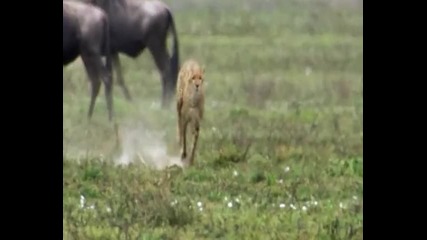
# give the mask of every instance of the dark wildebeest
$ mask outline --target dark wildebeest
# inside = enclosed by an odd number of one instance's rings
[[[100,90],[101,79],[105,86],[105,91],[109,120],[111,121],[113,117],[112,94],[112,67],[109,38],[109,27],[108,18],[103,10],[95,6],[85,3],[74,1],[63,1],[63,67],[69,64],[80,56],[83,62],[91,84],[91,99],[87,118],[91,119],[95,102]],[[106,58],[106,66],[102,60],[104,54]]]
[[[113,66],[117,74],[118,83],[128,101],[131,101],[131,96],[124,82],[121,66],[118,53],[122,53],[134,59],[138,57],[144,50],[147,46],[161,75],[162,87],[162,107],[164,108],[169,105],[175,92],[179,63],[179,57],[178,40],[173,17],[171,12],[164,2],[154,0],[150,1],[138,0],[84,0],[102,8],[109,17],[111,50]],[[173,44],[172,55],[170,58],[167,48],[167,37],[170,29],[174,39]]]

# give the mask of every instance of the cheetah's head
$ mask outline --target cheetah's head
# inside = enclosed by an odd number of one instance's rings
[[[204,80],[204,68],[199,68],[194,70],[192,76],[190,80],[191,85],[195,88],[196,91],[198,91],[202,85]]]

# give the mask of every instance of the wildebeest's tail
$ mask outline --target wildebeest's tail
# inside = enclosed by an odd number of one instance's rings
[[[179,67],[179,55],[178,36],[176,30],[175,23],[172,14],[170,10],[168,10],[169,24],[169,28],[172,32],[173,38],[173,44],[171,60],[171,70],[174,80],[176,81],[178,75]]]
[[[112,58],[111,54],[110,35],[110,30],[109,21],[107,17],[105,17],[104,20],[104,27],[103,31],[104,43],[104,54],[106,58],[106,68],[108,72],[109,77],[111,80],[111,82],[113,78],[112,74]]]

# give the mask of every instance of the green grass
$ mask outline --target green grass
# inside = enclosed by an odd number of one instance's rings
[[[188,6],[193,2],[193,8],[184,10],[178,4],[167,1],[173,7],[179,36],[181,61],[193,56],[206,66],[206,116],[202,125],[195,167],[184,169],[173,167],[162,170],[154,170],[137,161],[125,166],[116,166],[113,162],[121,153],[114,148],[115,140],[112,127],[108,122],[103,89],[98,98],[92,123],[88,124],[86,118],[89,100],[87,79],[80,60],[64,69],[64,141],[63,189],[64,213],[63,222],[65,239],[363,239],[363,100],[362,95],[363,13],[361,8],[342,5],[329,6],[327,1],[308,1],[304,0],[272,1],[265,5],[251,1],[230,2],[223,0],[207,3],[185,0],[180,5]],[[136,62],[122,55],[124,77],[134,99],[133,103],[127,103],[118,85],[114,90],[114,106],[120,127],[133,129],[136,138],[145,138],[145,143],[157,140],[163,142],[171,156],[179,156],[176,144],[176,114],[174,110],[164,111],[159,108],[161,92],[160,79],[149,52],[145,52]],[[161,135],[147,140],[141,127]],[[81,195],[85,198],[85,207],[80,207]],[[141,149],[150,148],[140,143]]]

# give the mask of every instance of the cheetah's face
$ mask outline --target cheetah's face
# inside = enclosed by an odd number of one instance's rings
[[[200,72],[193,74],[193,75],[190,81],[191,81],[192,85],[196,91],[198,91],[200,87],[203,83],[203,73],[201,72]]]

